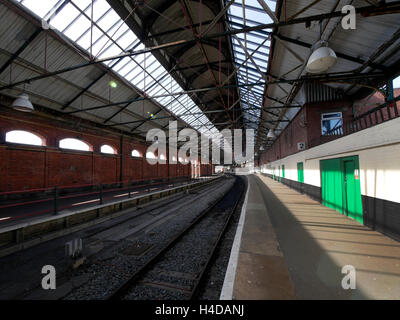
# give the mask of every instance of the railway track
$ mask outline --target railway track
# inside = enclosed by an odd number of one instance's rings
[[[114,219],[115,221],[104,222],[104,226],[88,228],[88,230],[79,231],[76,236],[82,238],[86,246],[96,242],[104,236],[104,232],[110,235],[116,235],[124,225],[132,226],[133,225],[137,226],[137,233],[143,232],[144,230],[149,229],[154,225],[159,224],[170,217],[163,214],[164,210],[169,210],[189,201],[202,201],[203,197],[219,188],[220,179],[218,179],[208,184],[196,187],[190,190],[190,195],[184,194],[173,195],[168,199],[161,199],[152,204],[145,205],[144,207],[138,207],[136,212],[127,215],[126,217],[122,216]],[[64,242],[61,241],[61,246],[54,246],[49,249],[42,249],[39,255],[45,257],[46,253],[50,256],[56,256],[58,252],[64,252]],[[24,298],[36,290],[41,290],[41,284],[36,284],[29,288],[25,288],[24,292],[15,294],[12,299]],[[109,251],[119,251],[114,247],[119,243],[112,241],[104,241],[104,245],[100,252]],[[141,219],[146,216],[151,219],[151,223],[142,225]],[[65,272],[61,271],[57,273],[57,279],[63,278]],[[29,264],[31,260],[35,260],[35,255],[32,255],[32,258],[24,261],[24,264]],[[60,260],[60,265],[65,264],[63,255]],[[64,267],[58,266],[57,270],[64,270]]]
[[[181,200],[185,199],[185,195],[180,194],[180,195],[175,196],[170,200],[166,201],[158,201],[161,203],[155,205],[150,203],[148,208],[146,210],[142,211],[135,215],[129,217],[105,227],[103,227],[98,230],[93,231],[86,235],[85,235],[84,239],[89,238],[108,230],[127,223],[147,214],[150,214],[155,211],[166,207],[172,204],[175,204]],[[210,186],[209,184],[193,188],[190,192],[202,192],[203,190],[214,186],[215,180]]]
[[[114,290],[106,296],[106,300],[137,299],[174,299],[187,300],[196,298],[203,283],[206,274],[213,262],[218,246],[243,195],[244,185],[240,178],[236,178],[232,187],[224,196],[213,203],[183,230],[173,237],[139,269]]]

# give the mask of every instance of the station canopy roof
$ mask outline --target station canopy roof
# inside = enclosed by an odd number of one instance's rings
[[[179,127],[191,127],[208,137],[219,137],[219,131],[193,100],[190,94],[182,93],[184,90],[157,59],[150,50],[145,53],[129,56],[129,52],[139,52],[145,48],[144,44],[121,18],[106,0],[72,0],[68,1],[50,0],[17,0],[8,6],[0,5],[1,48],[6,51],[1,54],[1,62],[6,63],[11,55],[23,46],[29,47],[16,57],[1,74],[0,81],[5,85],[75,66],[92,61],[115,57],[122,54],[126,56],[81,68],[8,89],[5,92],[16,95],[21,89],[29,93],[33,102],[126,131],[145,136],[148,130],[155,127],[165,129],[169,120],[180,119]],[[33,14],[35,19],[29,19],[29,14]],[[47,28],[51,29],[49,34]]]
[[[350,0],[276,0],[199,0],[140,0],[12,0],[0,3],[0,92],[16,96],[23,90],[30,94],[34,103],[93,121],[130,133],[145,136],[148,130],[154,128],[166,129],[170,120],[179,119],[179,128],[192,127],[207,136],[220,141],[222,129],[240,129],[253,128],[256,132],[256,148],[267,147],[274,141],[267,136],[271,129],[278,136],[305,103],[310,102],[317,96],[320,101],[348,98],[355,99],[368,95],[399,73],[400,49],[400,1]],[[307,73],[305,68],[313,49],[322,40],[337,53],[337,64],[326,73],[315,75]],[[346,30],[341,27],[341,8],[346,5],[353,5],[357,11],[357,25],[355,30]]]

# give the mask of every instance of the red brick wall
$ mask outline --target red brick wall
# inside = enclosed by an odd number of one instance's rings
[[[281,159],[298,152],[299,152],[297,143],[306,142],[306,149],[329,141],[335,139],[335,137],[327,137],[321,136],[321,113],[334,112],[342,112],[344,125],[345,124],[352,119],[352,103],[343,101],[345,102],[327,102],[315,104],[306,104],[301,110],[282,132],[278,138],[269,149],[262,153],[260,159],[260,165]]]
[[[47,118],[36,114],[26,114],[7,108],[0,107],[0,192],[34,189],[39,188],[48,188],[56,186],[75,186],[89,184],[111,183],[119,181],[121,176],[120,168],[121,160],[121,137],[101,129],[84,126],[79,128],[68,123]],[[130,155],[134,149],[138,150],[143,156],[147,147],[143,142],[134,141],[124,136],[122,143],[123,147],[122,154],[122,161],[123,165],[122,176],[123,181],[136,180],[163,179],[168,178],[168,166],[159,164],[153,165],[148,164],[145,158],[134,158]],[[45,140],[45,147],[38,147],[5,143],[5,133],[13,130],[24,130],[36,134]],[[86,152],[63,150],[58,148],[59,141],[65,138],[77,138],[86,142],[93,148],[93,152]],[[191,166],[179,164],[170,166],[170,178],[191,177]],[[100,153],[100,147],[105,144],[113,147],[118,151],[118,155],[105,155]],[[203,170],[202,175],[210,174],[211,169]]]
[[[262,153],[260,159],[260,164],[271,162],[285,157],[291,154],[298,152],[297,147],[298,142],[304,142],[308,143],[307,127],[307,112],[306,108],[301,110],[273,144],[270,149]]]
[[[7,150],[3,146],[0,150],[0,154],[2,154],[2,168],[0,184],[0,190],[7,191],[20,189],[24,189],[29,185],[29,189],[40,188],[44,186],[46,179],[46,173],[44,167],[46,152],[12,149]],[[28,179],[30,183],[27,183]]]
[[[359,116],[377,107],[385,102],[384,96],[377,91],[376,93],[362,100],[353,103],[348,101],[336,102],[327,102],[310,104],[306,104],[303,108],[286,128],[270,148],[261,155],[260,160],[260,165],[281,159],[298,152],[297,147],[297,142],[306,142],[306,148],[310,148],[336,139],[338,137],[332,136],[321,136],[321,113],[332,112],[342,112],[344,125],[350,122],[353,118],[353,111],[355,117]],[[383,120],[389,120],[388,111],[386,107],[382,110]],[[400,96],[400,88],[394,89],[394,97]],[[392,116],[394,115],[394,104],[390,107]],[[400,101],[398,101],[396,106],[400,112]],[[378,116],[381,123],[381,116],[379,112]],[[373,122],[375,122],[374,116],[372,114]]]
[[[311,104],[304,106],[307,110],[307,135],[308,135],[306,148],[310,148],[336,139],[336,136],[322,136],[321,125],[321,113],[338,112],[342,112],[343,121],[344,125],[352,121],[352,103],[344,101],[342,102],[327,102],[315,104]]]
[[[369,111],[370,110],[375,108],[385,103],[385,98],[383,94],[379,92],[375,92],[374,94],[367,97],[366,98],[359,101],[355,102],[354,107],[355,112],[355,116],[357,117]],[[383,108],[382,110],[382,114],[384,118],[384,120],[388,120],[388,112],[387,108]],[[396,88],[398,89],[394,89],[394,97],[396,97],[400,95],[400,88]],[[397,101],[397,102],[396,106],[400,113],[400,101]],[[388,108],[392,109],[395,107],[394,103]],[[394,114],[394,110],[390,111],[392,115]]]

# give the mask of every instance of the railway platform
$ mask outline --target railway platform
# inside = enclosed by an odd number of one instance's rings
[[[222,292],[221,299],[253,300],[290,299],[400,299],[400,243],[378,232],[374,231],[302,194],[262,175],[250,175],[247,202],[243,208],[241,220],[236,236]],[[343,289],[342,282],[348,273],[342,273],[344,266],[354,266],[356,289]]]

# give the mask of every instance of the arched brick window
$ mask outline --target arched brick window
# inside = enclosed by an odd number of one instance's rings
[[[45,145],[44,139],[35,134],[31,133],[31,132],[19,130],[14,130],[16,131],[10,131],[6,133],[6,142],[22,144],[28,145],[43,146]]]
[[[146,158],[149,159],[157,159],[157,158],[153,152],[147,152],[146,154]]]
[[[91,151],[91,147],[86,143],[83,141],[77,139],[69,138],[65,138],[67,139],[60,140],[59,145],[60,148],[63,149],[73,150],[82,151]]]
[[[105,145],[101,146],[101,153],[106,154],[117,154],[117,152],[112,146],[108,145]]]
[[[135,150],[137,149],[133,150],[131,155],[133,156],[131,157],[138,157],[136,158],[142,157],[141,153],[137,150]]]

